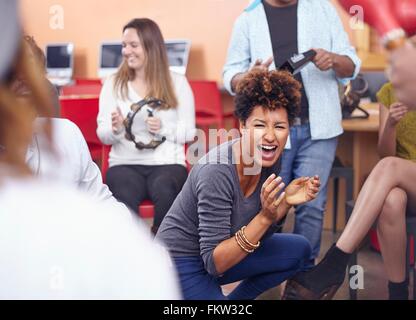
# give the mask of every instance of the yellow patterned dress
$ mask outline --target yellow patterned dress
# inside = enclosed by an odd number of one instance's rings
[[[396,156],[402,158],[414,161],[416,162],[416,111],[411,111],[406,114],[399,122],[396,127]],[[394,103],[397,102],[391,83],[386,83],[380,90],[377,94],[378,101],[382,104],[388,108]]]

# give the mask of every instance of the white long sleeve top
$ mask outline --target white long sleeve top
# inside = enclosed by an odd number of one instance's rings
[[[34,133],[32,142],[27,151],[26,156],[26,162],[34,174],[41,177],[59,182],[87,193],[95,199],[109,203],[126,208],[113,197],[111,192],[107,186],[103,183],[100,170],[97,165],[93,162],[86,142],[79,128],[72,121],[65,119],[55,118],[50,120],[52,124],[53,146],[55,153],[51,153],[48,147],[49,142],[43,134]],[[42,124],[45,118],[38,118],[35,122],[35,127]]]
[[[184,147],[185,143],[194,139],[196,131],[195,126],[195,110],[193,94],[186,77],[171,71],[174,88],[178,101],[178,107],[167,110],[154,110],[154,116],[160,118],[161,122],[161,128],[160,135],[166,137],[166,141],[160,145],[155,149],[150,149],[138,150],[133,143],[125,138],[125,131],[124,127],[119,133],[113,133],[111,123],[111,113],[116,110],[117,105],[121,110],[124,118],[126,117],[132,104],[143,99],[133,88],[130,82],[128,84],[128,99],[123,99],[115,94],[114,89],[114,76],[109,77],[105,82],[100,94],[97,135],[103,143],[112,146],[109,158],[109,166],[124,165],[167,165],[174,164],[185,165],[185,152]],[[154,138],[148,131],[145,122],[146,118],[148,117],[147,106],[144,106],[135,117],[132,132],[136,136],[136,140],[147,143]]]

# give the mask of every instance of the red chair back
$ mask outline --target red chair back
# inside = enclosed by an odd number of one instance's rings
[[[101,83],[97,84],[98,83],[91,83],[89,84],[78,84],[67,86],[62,87],[60,92],[62,96],[79,95],[99,95],[101,91],[102,86]]]
[[[62,118],[68,119],[75,123],[81,131],[87,143],[93,159],[95,160],[101,158],[101,150],[102,144],[98,137],[96,132],[97,126],[97,119],[99,104],[99,97],[83,98],[60,97],[60,102],[61,108],[60,113]]]
[[[97,79],[91,78],[92,79],[86,78],[76,78],[74,79],[75,85],[102,85],[102,83],[101,79]]]
[[[217,83],[214,81],[199,81],[193,80],[189,81],[194,97],[195,101],[196,123],[197,125],[205,127],[213,124],[217,125],[217,128],[223,128],[223,110],[220,91],[219,91]]]
[[[109,145],[103,145],[102,148],[102,156],[101,171],[103,182],[105,183],[106,178],[106,174],[108,170],[109,166],[109,154],[111,150],[111,146]]]

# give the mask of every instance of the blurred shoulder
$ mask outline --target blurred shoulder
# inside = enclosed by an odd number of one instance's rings
[[[65,136],[82,135],[80,130],[78,126],[73,122],[70,120],[62,118],[51,118],[48,120],[50,120],[52,128],[52,133],[54,138],[59,138],[63,136]],[[42,117],[40,117],[35,120],[35,126],[41,126],[47,119]]]
[[[75,123],[68,119],[60,118],[52,118],[51,121],[53,128],[54,129],[67,131],[78,132],[80,131],[78,127]]]

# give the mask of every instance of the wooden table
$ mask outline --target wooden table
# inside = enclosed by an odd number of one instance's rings
[[[337,151],[337,156],[345,163],[352,166],[354,170],[354,197],[356,198],[365,179],[379,160],[377,149],[378,139],[379,118],[378,103],[371,103],[363,106],[370,114],[369,119],[353,119],[343,120],[342,125],[344,129],[344,134],[339,139],[339,145]]]

